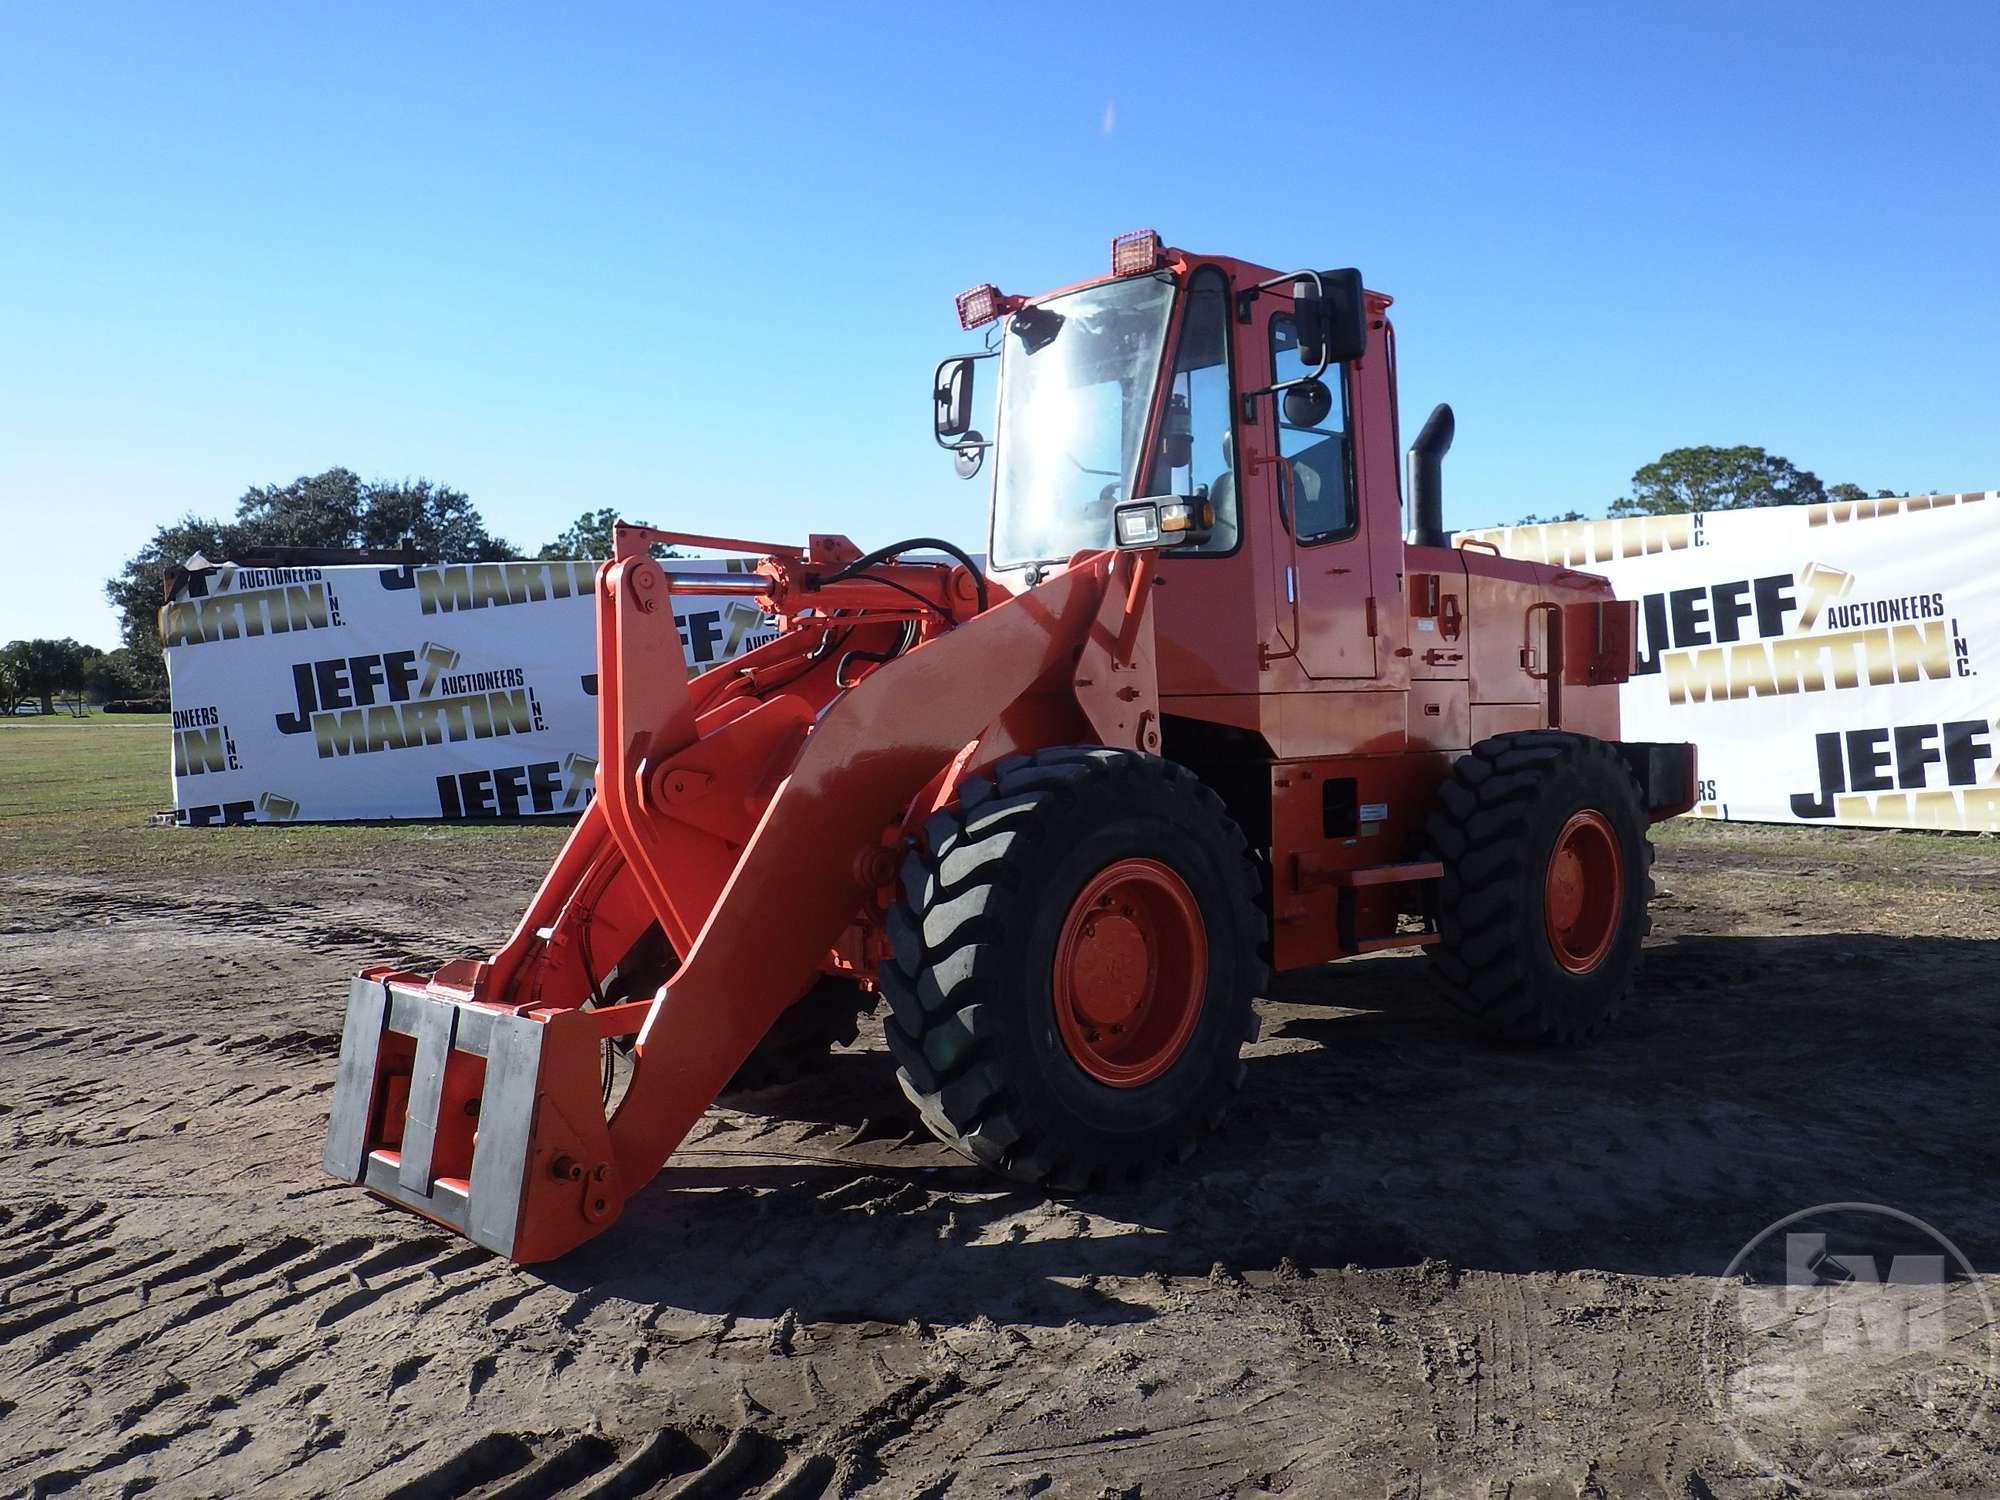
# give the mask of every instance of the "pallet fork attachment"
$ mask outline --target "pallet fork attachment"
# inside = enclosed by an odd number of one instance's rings
[[[664,1163],[779,1015],[813,982],[859,912],[874,910],[885,831],[1025,694],[1054,691],[1087,723],[1112,714],[1142,737],[1158,723],[1145,600],[1152,557],[1103,553],[956,625],[873,671],[820,707],[779,692],[725,714],[696,711],[663,572],[645,549],[663,534],[621,526],[618,553],[597,579],[600,766],[596,794],[510,941],[488,960],[457,960],[428,976],[374,967],[352,982],[323,1163],[328,1171],[524,1264],[554,1258],[602,1231]],[[592,1008],[591,924],[629,934],[654,919],[686,958],[651,999]],[[637,1037],[630,1083],[608,1121],[601,1101],[601,1044],[623,1036]],[[1097,704],[1110,669],[1144,678],[1140,689]]]

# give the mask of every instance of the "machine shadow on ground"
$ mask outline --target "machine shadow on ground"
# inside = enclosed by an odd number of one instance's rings
[[[845,1162],[839,1152],[734,1166],[711,1151],[664,1172],[601,1239],[532,1274],[575,1292],[717,1314],[839,1322],[1124,1322],[1152,1315],[1098,1278],[1283,1275],[1443,1261],[1460,1270],[1718,1275],[1756,1232],[1794,1210],[1841,1199],[1887,1203],[1934,1223],[1981,1266],[2000,1256],[2000,1210],[1985,1189],[1996,1162],[1989,1112],[2000,1047],[1990,1020],[2000,942],[1855,934],[1687,938],[1657,946],[1625,1015],[1597,1040],[1569,1050],[1501,1045],[1477,1037],[1428,995],[1420,959],[1373,959],[1280,978],[1237,1113],[1188,1163],[1132,1188],[1063,1201],[1007,1186],[924,1145],[906,1145],[907,1163]],[[858,1053],[760,1102],[774,1114],[838,1129],[828,1142],[900,1136],[915,1124],[880,1054]],[[838,1281],[817,1276],[816,1265],[849,1268]]]

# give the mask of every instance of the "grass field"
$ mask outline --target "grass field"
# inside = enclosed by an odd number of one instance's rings
[[[77,873],[155,868],[217,868],[250,866],[275,872],[324,868],[330,859],[358,862],[375,857],[420,858],[425,848],[474,842],[497,857],[516,857],[532,866],[552,860],[573,820],[557,818],[527,823],[361,823],[192,829],[148,826],[149,815],[172,807],[168,719],[166,715],[0,718],[0,869],[39,867]],[[1831,829],[1682,820],[1655,829],[1657,844],[1714,853],[1721,862],[1714,874],[1741,866],[1745,901],[1755,905],[1759,869],[1783,867],[1788,875],[1807,875],[1818,861],[1827,880],[1852,887],[1875,888],[1892,904],[1910,899],[1911,887],[1901,874],[1915,862],[1961,870],[1970,881],[1994,877],[1996,840],[1990,835]]]
[[[167,715],[93,715],[80,720],[63,717],[0,718],[0,869],[19,871],[36,868],[82,873],[197,867],[251,866],[276,872],[322,868],[331,860],[361,860],[389,853],[408,859],[437,844],[480,841],[498,855],[517,849],[522,860],[545,864],[560,846],[571,820],[552,819],[533,824],[339,824],[188,829],[148,826],[150,814],[172,808],[170,732]]]

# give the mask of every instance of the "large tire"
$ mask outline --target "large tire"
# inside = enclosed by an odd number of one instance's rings
[[[884,1027],[902,1086],[934,1134],[975,1160],[1009,1177],[1069,1191],[1139,1178],[1153,1163],[1184,1158],[1202,1132],[1216,1127],[1243,1080],[1240,1047],[1255,1036],[1254,998],[1264,984],[1265,921],[1256,904],[1258,881],[1241,832],[1215,794],[1186,769],[1154,755],[1077,746],[1013,758],[963,788],[959,805],[935,815],[901,869],[899,898],[887,916],[894,954],[878,982],[892,1009]]]
[[[1432,950],[1433,973],[1446,999],[1485,1029],[1510,1040],[1578,1041],[1619,1010],[1634,984],[1650,919],[1652,850],[1639,785],[1615,748],[1606,742],[1560,731],[1524,731],[1484,739],[1454,765],[1427,824],[1428,845],[1445,867],[1436,907],[1440,942]]]

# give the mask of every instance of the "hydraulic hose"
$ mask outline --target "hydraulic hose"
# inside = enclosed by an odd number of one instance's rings
[[[904,540],[863,555],[822,580],[827,583],[842,581],[864,572],[871,567],[908,551],[925,548],[945,553],[965,566],[974,584],[979,611],[983,613],[989,606],[988,586],[983,574],[970,555],[953,543],[935,537],[918,537]]]

